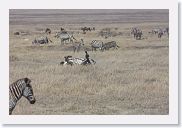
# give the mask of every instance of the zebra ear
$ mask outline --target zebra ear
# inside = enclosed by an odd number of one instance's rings
[[[30,79],[26,78],[24,78],[26,84],[28,84],[32,81]]]

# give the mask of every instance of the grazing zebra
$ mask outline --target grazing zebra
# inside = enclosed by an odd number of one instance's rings
[[[48,44],[49,42],[53,42],[51,40],[46,37],[48,36],[44,37],[39,38],[41,39],[37,39],[35,38],[32,42],[32,44]]]
[[[104,50],[108,50],[113,47],[115,49],[119,48],[119,47],[116,42],[117,41],[111,41],[106,43],[105,43],[102,48]]]
[[[81,47],[84,46],[84,42],[82,38],[80,42],[75,42],[73,46],[73,51],[76,52],[76,51],[79,52]]]
[[[61,42],[61,44],[67,43],[66,42],[66,41],[70,43],[73,43],[73,39],[76,40],[72,34],[68,34],[65,30],[65,32],[60,32],[56,33],[55,37],[58,38],[60,38]]]
[[[94,50],[95,52],[97,48],[101,50],[102,50],[103,46],[103,42],[100,40],[93,40],[90,44],[92,48],[92,52]]]
[[[31,103],[29,104],[34,104],[36,100],[33,94],[33,90],[31,84],[30,85],[31,81],[29,78],[23,78],[21,79],[20,79],[13,83],[9,86],[9,114],[11,115],[13,110],[15,107],[20,98],[23,96]]]

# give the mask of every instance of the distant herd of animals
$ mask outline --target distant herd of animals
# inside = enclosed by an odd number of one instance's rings
[[[34,104],[36,101],[31,84],[30,85],[31,81],[29,78],[23,78],[16,81],[9,86],[9,115],[11,115],[17,103],[21,98],[22,96],[26,98],[30,103],[30,104]],[[83,45],[84,47],[84,41],[85,40],[81,39],[79,41],[73,36],[74,35],[69,33],[63,28],[61,28],[61,31],[56,33],[55,38],[59,38],[61,40],[61,44],[63,45],[67,43],[72,43],[73,45],[73,51],[75,52],[77,51],[78,52]],[[73,57],[70,55],[65,56],[63,61],[60,62],[60,65],[71,65],[69,66],[76,65],[92,65],[96,64],[96,61],[93,59],[89,58],[89,55],[87,51],[85,51],[85,58],[77,58]],[[111,48],[118,49],[119,47],[116,42],[117,41],[111,41],[104,43],[103,41],[99,40],[93,40],[90,44],[92,51],[97,51],[98,48],[101,51],[109,50]],[[157,35],[158,38],[161,38],[165,33],[168,37],[169,35],[169,28],[162,29],[158,28],[160,29],[151,29],[153,30],[147,33],[149,33]],[[133,35],[134,39],[139,40],[141,40],[143,35],[142,30],[136,27],[135,27],[131,29],[131,33],[129,34]],[[47,44],[53,41],[51,41],[47,36],[42,38],[36,39],[35,38],[32,42],[33,45],[40,44]],[[87,31],[95,31],[95,27],[91,28],[92,27],[82,27],[81,29],[83,32],[83,34],[86,34]],[[14,35],[26,35],[26,33],[22,32],[15,32]],[[51,34],[51,29],[47,28],[46,27],[45,33],[47,34]],[[108,37],[108,35],[106,32],[106,36],[103,37]]]

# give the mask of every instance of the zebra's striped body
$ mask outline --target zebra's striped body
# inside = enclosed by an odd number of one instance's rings
[[[66,60],[60,63],[62,65],[87,65],[88,63],[87,64],[87,59],[81,58],[72,58],[72,56],[66,56],[64,57],[65,59]],[[92,59],[90,59],[90,64],[95,64],[96,62]]]
[[[24,78],[20,79],[15,82],[9,86],[9,114],[11,115],[17,103],[23,95],[31,104],[34,104],[36,100],[35,99],[35,98],[33,94],[33,90],[31,84],[30,85],[31,80],[27,78]]]
[[[103,50],[109,50],[110,48],[114,48],[115,49],[119,48],[119,47],[116,42],[117,41],[112,41],[105,43],[103,46]]]
[[[162,29],[161,28],[158,32],[158,38],[161,38],[164,33]]]
[[[34,39],[32,42],[32,44],[48,44],[49,42],[53,42],[51,40],[47,38],[47,35],[46,37],[42,37],[39,39]]]
[[[94,49],[96,51],[97,48],[101,50],[102,50],[103,46],[103,42],[100,40],[93,40],[90,44],[92,48],[92,52]]]
[[[132,28],[131,33],[132,34],[134,35],[134,38],[138,40],[139,39],[141,39],[143,33],[142,32],[139,28]]]
[[[65,44],[66,42],[71,43],[73,43],[73,39],[76,40],[72,34],[68,34],[67,32],[60,32],[56,33],[56,36],[54,37],[60,38],[61,42],[61,44]]]
[[[76,52],[76,51],[79,52],[81,47],[84,46],[84,42],[82,38],[80,42],[75,42],[73,45],[73,51]]]

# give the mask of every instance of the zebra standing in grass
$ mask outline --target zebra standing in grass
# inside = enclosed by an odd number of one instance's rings
[[[97,48],[101,50],[102,50],[103,46],[103,41],[99,40],[93,40],[90,44],[92,48],[92,52],[94,50],[95,52]]]
[[[143,33],[142,32],[139,28],[132,28],[131,33],[132,35],[133,33],[134,38],[138,40],[142,39],[141,38]]]
[[[82,38],[80,42],[75,42],[73,45],[73,51],[76,52],[76,51],[79,52],[81,47],[84,46],[84,42]]]
[[[158,32],[158,38],[161,38],[162,37],[164,33],[162,29],[161,28]]]
[[[116,42],[117,41],[111,41],[109,42],[108,42],[104,44],[102,49],[105,50],[109,50],[110,48],[114,48],[115,49],[119,48],[119,47]]]
[[[33,90],[31,84],[30,85],[31,80],[28,78],[23,78],[21,79],[20,79],[15,82],[9,86],[9,114],[11,115],[13,110],[14,110],[15,107],[20,98],[23,96],[31,103],[29,104],[34,104],[36,100],[33,94]]]
[[[36,37],[32,42],[32,44],[48,44],[49,42],[53,42],[49,39],[48,39],[47,35],[46,37],[41,37],[40,39],[36,39]]]
[[[66,32],[60,32],[56,33],[55,37],[58,38],[60,38],[61,42],[62,45],[66,43],[66,42],[71,43],[73,43],[73,40],[76,40],[74,36],[72,34],[68,34],[68,32],[64,31]]]

